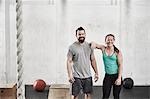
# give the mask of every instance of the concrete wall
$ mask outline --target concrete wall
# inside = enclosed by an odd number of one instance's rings
[[[24,5],[23,10],[24,14],[23,18],[24,18],[24,59],[24,66],[25,82],[28,83],[32,83],[37,79],[43,79],[49,83],[55,83],[57,79],[58,73],[59,68],[57,63],[61,63],[58,60],[57,54],[58,52],[56,48],[57,46],[57,39],[55,38],[59,37],[60,39],[60,36],[57,36],[56,33],[57,33],[56,28],[56,10],[55,6],[53,6],[46,4],[42,5],[36,4],[38,5],[30,4],[26,4],[28,5]]]
[[[15,16],[16,15],[15,8],[15,1],[11,0],[1,0],[0,3],[0,75],[1,73],[0,78],[0,86],[4,86],[3,85],[16,83],[16,75],[17,71],[16,66],[16,42],[15,38],[16,40],[16,36],[15,19],[16,21]]]
[[[32,0],[23,0],[23,44],[24,54],[23,58],[24,64],[24,82],[27,84],[31,84],[37,79],[44,79],[48,84],[55,83],[68,83],[67,77],[66,66],[66,55],[68,50],[68,46],[76,40],[75,35],[75,31],[79,26],[83,26],[87,33],[86,41],[93,41],[104,44],[104,38],[106,34],[110,33],[114,33],[116,37],[116,41],[115,45],[122,51],[124,60],[124,68],[123,77],[132,77],[134,80],[136,85],[150,85],[150,71],[149,62],[150,58],[148,57],[149,53],[148,49],[149,49],[150,38],[149,31],[150,21],[150,16],[148,12],[150,2],[146,0],[43,0],[45,1],[39,0],[38,1]],[[11,15],[13,16],[10,20],[10,29],[14,32],[10,34],[10,63],[12,66],[13,70],[7,69],[9,71],[8,75],[15,80],[15,76],[10,73],[16,74],[15,67],[16,69],[15,61],[15,50],[16,52],[15,43],[15,19],[15,10],[11,10]],[[104,74],[104,69],[102,59],[102,55],[99,50],[95,50],[95,54],[97,61],[100,78],[96,85],[101,85]],[[0,60],[2,65],[2,61],[6,55],[2,55]],[[5,40],[1,41],[0,43],[5,45]],[[0,14],[4,14],[4,11],[0,10]],[[12,9],[16,8],[12,3]],[[1,50],[5,51],[6,49],[1,47]],[[2,68],[6,68],[3,64]],[[5,36],[3,32],[2,37]],[[5,23],[1,25],[3,27]],[[11,54],[12,51],[14,54]],[[2,70],[2,74],[4,74]]]
[[[150,14],[148,9],[150,8],[150,1],[144,0],[125,0],[122,2],[121,15],[121,35],[120,40],[121,44],[120,45],[122,48],[124,55],[124,73],[123,73],[125,77],[128,76],[130,76],[134,78],[135,84],[139,84],[139,85],[143,84],[146,85],[150,85],[150,74],[149,59],[150,61],[149,55],[150,53],[148,49],[150,48],[150,33],[149,35],[150,29],[149,30],[150,22]]]
[[[5,34],[4,36],[5,32],[5,1],[3,0],[1,1],[0,2],[0,71],[1,75],[0,76],[0,80],[1,84],[2,84],[6,83],[6,79],[4,78],[6,78],[5,73],[6,69],[5,68]]]
[[[99,1],[94,2],[89,0],[87,4],[83,4],[86,2],[84,0],[82,1],[77,0],[77,1],[66,0],[62,1],[58,0],[51,4],[41,4],[43,5],[32,3],[35,1],[27,2],[23,2],[26,4],[23,6],[24,20],[24,57],[25,75],[25,79],[26,83],[31,83],[35,80],[39,78],[43,78],[45,80],[49,83],[68,83],[67,77],[66,66],[66,57],[69,45],[73,43],[76,40],[75,35],[75,31],[77,27],[82,26],[86,29],[87,35],[87,41],[91,41],[104,42],[104,36],[108,33],[115,33],[117,38],[119,38],[120,26],[120,8],[119,4],[114,4],[109,1],[105,2]],[[98,60],[98,66],[100,73],[102,79],[103,74],[103,65],[99,65],[102,64],[102,61]],[[97,54],[96,53],[97,59],[102,59],[101,58],[101,53]],[[101,84],[102,80],[100,79],[97,84]],[[115,45],[119,45],[118,41]]]
[[[26,78],[27,83],[31,83],[36,79],[41,78],[45,79],[49,83],[67,83],[66,66],[66,55],[69,45],[76,40],[75,35],[75,31],[77,27],[82,26],[86,29],[87,35],[87,41],[95,41],[100,43],[104,43],[104,36],[109,33],[114,33],[116,37],[116,46],[122,50],[124,58],[124,70],[123,77],[133,77],[136,85],[145,85],[150,84],[149,79],[149,70],[148,62],[149,58],[145,54],[149,53],[145,50],[149,48],[147,45],[150,41],[147,37],[149,28],[148,29],[149,24],[148,20],[149,20],[148,14],[146,13],[148,8],[149,2],[137,0],[133,2],[133,0],[110,0],[102,1],[94,0],[96,1],[88,0],[67,0],[59,1],[61,0],[56,0],[53,5],[48,4],[44,4],[40,5],[40,4],[29,3],[24,5],[24,24],[25,34],[24,39],[25,45],[24,43],[25,49],[25,64],[26,68],[25,72]],[[102,85],[102,79],[104,75],[104,71],[103,64],[100,51],[96,50],[95,53],[100,74],[100,80],[95,84]],[[138,40],[143,36],[143,42]],[[143,24],[139,23],[139,21],[143,23],[147,22],[147,25]],[[147,43],[144,43],[145,38]],[[145,51],[141,51],[145,46],[144,50]],[[142,69],[141,66],[145,66]],[[32,49],[36,49],[33,51]],[[139,51],[143,52],[144,53],[139,52]],[[144,62],[140,62],[140,60]]]

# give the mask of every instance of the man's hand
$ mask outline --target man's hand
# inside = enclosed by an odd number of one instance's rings
[[[70,75],[69,80],[70,83],[74,83],[75,80],[73,76],[71,76]]]
[[[97,73],[96,75],[95,73],[94,81],[97,82],[99,78]]]

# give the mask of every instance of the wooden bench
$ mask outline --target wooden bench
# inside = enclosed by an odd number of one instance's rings
[[[70,85],[62,84],[54,84],[49,87],[49,92],[48,99],[71,99],[70,89]]]
[[[0,85],[0,99],[17,99],[16,93],[17,91],[16,84],[6,84],[4,85]]]

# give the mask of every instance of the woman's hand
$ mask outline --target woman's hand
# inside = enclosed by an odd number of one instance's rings
[[[118,78],[115,82],[116,85],[121,85],[121,78]]]

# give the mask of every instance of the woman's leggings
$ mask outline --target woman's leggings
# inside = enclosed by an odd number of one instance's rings
[[[112,85],[113,87],[113,93],[114,99],[119,99],[119,96],[121,89],[122,84],[118,86],[119,85],[115,85],[115,82],[118,77],[118,74],[110,74],[112,75],[108,74],[105,74],[105,76],[103,82],[103,98],[101,99],[109,99],[110,94]]]

